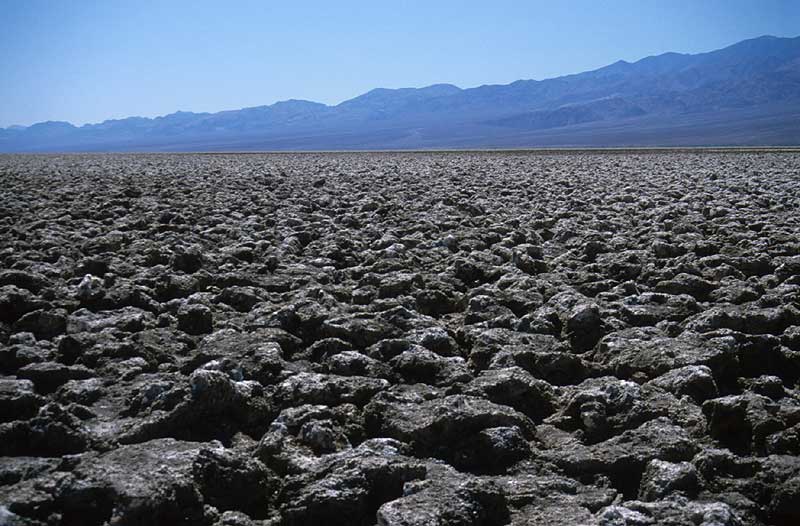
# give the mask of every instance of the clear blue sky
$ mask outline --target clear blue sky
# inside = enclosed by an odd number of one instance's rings
[[[134,115],[155,116],[179,110],[214,111],[266,104],[293,97],[334,104],[376,87],[417,87],[445,81],[465,88],[526,78],[540,79],[597,68],[620,59],[631,61],[668,51],[692,53],[713,50],[757,35],[800,36],[800,0],[751,0],[485,1],[387,1],[301,0],[293,1],[63,0],[0,0],[0,126],[61,119],[78,124]]]

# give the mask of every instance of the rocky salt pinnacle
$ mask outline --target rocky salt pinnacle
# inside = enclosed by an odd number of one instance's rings
[[[79,524],[240,526],[343,525],[351,526],[650,525],[756,526],[800,524],[800,195],[800,155],[776,151],[696,151],[368,153],[0,156],[0,524],[47,526]]]

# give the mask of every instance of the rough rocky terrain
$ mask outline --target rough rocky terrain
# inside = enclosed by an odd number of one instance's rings
[[[391,526],[676,525],[800,525],[800,154],[772,152],[570,153],[378,153],[374,154],[2,156],[0,166],[0,525],[316,525]]]

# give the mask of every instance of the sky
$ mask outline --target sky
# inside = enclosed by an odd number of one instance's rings
[[[0,0],[0,128],[57,119],[80,124],[130,116],[154,117],[179,110],[209,112],[268,104],[292,98],[336,104],[374,88],[420,87],[445,81],[463,87],[508,83],[520,79],[541,79],[595,69],[622,59],[630,61],[669,51],[692,53],[709,51],[762,35],[800,36],[800,0],[663,0],[569,1],[445,0],[395,1],[299,0],[292,1],[180,0]]]

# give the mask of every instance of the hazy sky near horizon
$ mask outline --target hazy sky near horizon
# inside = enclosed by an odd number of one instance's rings
[[[800,0],[743,0],[491,1],[339,1],[309,0],[304,2],[177,0],[102,1],[1,0],[0,9],[0,127],[59,119],[79,124],[129,116],[157,116],[180,110],[203,112],[261,105],[292,98],[335,104],[376,87],[417,87],[444,82],[464,87],[507,83],[520,79],[541,79],[598,68],[621,59],[631,61],[669,51],[692,53],[708,51],[761,35],[800,36]]]

